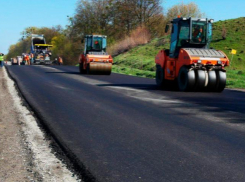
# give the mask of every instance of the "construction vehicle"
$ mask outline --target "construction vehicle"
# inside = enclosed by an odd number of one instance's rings
[[[112,56],[110,55],[106,52],[107,42],[107,36],[101,35],[86,35],[85,37],[85,41],[82,40],[82,43],[85,42],[84,48],[84,52],[79,57],[79,67],[80,73],[95,74],[111,75],[112,64],[113,62]]]
[[[31,36],[32,41],[31,44],[31,52],[33,55],[33,63],[31,64],[41,64],[50,65],[52,63],[51,58],[52,54],[50,48],[53,46],[46,43],[44,36],[45,35],[41,35],[33,34]]]
[[[21,66],[21,64],[23,60],[22,56],[17,56],[16,58],[19,66],[20,64]]]
[[[158,53],[155,59],[156,65],[156,82],[158,86],[163,87],[167,85],[173,81],[177,82],[178,87],[180,91],[203,91],[222,92],[226,85],[226,72],[225,67],[229,65],[229,60],[224,52],[210,48],[210,44],[212,37],[212,27],[213,19],[185,18],[179,17],[171,21],[172,25],[170,49],[162,50]],[[165,32],[169,31],[169,25],[166,25]]]
[[[17,58],[11,58],[10,61],[11,61],[11,65],[21,65],[17,63],[19,62],[18,61]]]
[[[23,60],[22,57],[23,56],[18,56],[14,58],[11,58],[12,65],[21,65]]]

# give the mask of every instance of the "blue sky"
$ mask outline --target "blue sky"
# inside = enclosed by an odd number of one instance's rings
[[[21,37],[20,33],[27,27],[33,26],[40,27],[51,27],[57,25],[61,25],[64,27],[68,23],[67,19],[67,15],[72,16],[75,12],[77,0],[0,0],[0,8],[1,6],[0,15],[1,24],[0,33],[0,52],[7,53],[9,46],[16,43]]]
[[[76,6],[77,0],[0,0],[0,5],[1,9],[0,14],[1,23],[0,34],[0,52],[7,53],[9,46],[16,43],[21,36],[20,33],[27,27],[33,26],[40,27],[51,27],[57,25],[61,25],[64,27],[68,23],[67,19],[67,15],[71,16],[74,15]],[[185,3],[194,2],[198,5],[202,12],[204,12],[208,18],[212,18],[216,20],[216,21],[221,20],[230,19],[240,17],[245,17],[245,1],[243,0],[201,0],[163,0],[163,6],[165,10],[170,7],[178,3],[183,2]]]
[[[163,6],[165,9],[182,2],[187,3],[193,2],[196,3],[201,11],[201,12],[205,13],[206,17],[214,19],[216,21],[230,19],[241,17],[245,17],[245,1],[243,0],[163,0]]]

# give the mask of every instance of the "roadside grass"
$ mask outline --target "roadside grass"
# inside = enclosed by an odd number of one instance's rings
[[[213,40],[211,45],[214,49],[221,50],[226,53],[230,60],[230,66],[226,68],[227,70],[227,88],[245,88],[245,24],[245,17],[240,18],[222,21],[215,22],[213,25]],[[169,42],[170,38],[169,36],[165,36],[160,38],[156,38],[147,44],[138,46],[133,48],[126,52],[114,57],[114,63],[112,71],[116,73],[119,73],[144,77],[155,78],[155,57],[161,49],[168,49],[170,45]],[[237,54],[232,57],[230,53],[232,49],[237,50]],[[227,33],[225,39],[222,38],[222,32],[225,28]]]
[[[245,88],[245,71],[233,70],[232,71],[231,69],[227,71],[227,87],[230,88]]]
[[[120,73],[130,75],[142,77],[151,78],[155,78],[155,72],[153,71],[149,71],[137,69],[133,68],[123,67],[115,65],[113,65],[113,70],[111,70],[115,73]]]
[[[155,57],[159,51],[159,50],[168,48],[169,46],[169,37],[162,37],[157,39],[153,39],[150,43],[143,45],[141,45],[131,49],[125,53],[119,55],[115,57],[114,58],[114,63],[112,71],[116,73],[121,73],[131,75],[144,77],[151,78],[155,78]]]

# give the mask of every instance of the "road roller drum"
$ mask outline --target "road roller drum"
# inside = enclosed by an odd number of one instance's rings
[[[112,64],[110,63],[90,63],[87,67],[87,73],[90,74],[100,74],[109,75],[111,74]]]

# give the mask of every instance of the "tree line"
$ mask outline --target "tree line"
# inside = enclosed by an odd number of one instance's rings
[[[127,36],[129,36],[132,32],[140,27],[143,27],[148,30],[152,38],[164,36],[164,29],[166,24],[172,19],[180,15],[184,17],[199,17],[203,16],[198,7],[195,3],[181,3],[173,6],[165,11],[161,0],[78,0],[74,17],[68,17],[69,24],[63,29],[59,26],[49,28],[45,27],[40,28],[34,27],[27,27],[21,34],[21,38],[15,45],[11,45],[6,59],[20,55],[24,52],[30,51],[30,36],[32,33],[37,34],[44,34],[47,43],[53,44],[52,52],[54,57],[58,56],[62,56],[65,64],[76,64],[79,55],[82,51],[81,39],[83,39],[84,35],[91,34],[102,34],[108,36],[108,42],[109,46],[112,46],[118,42],[123,40]]]

